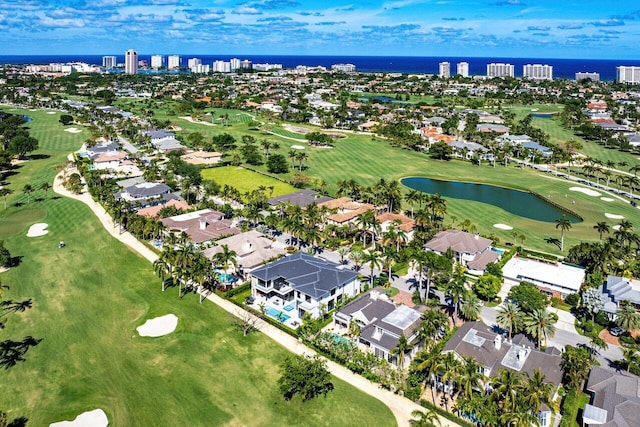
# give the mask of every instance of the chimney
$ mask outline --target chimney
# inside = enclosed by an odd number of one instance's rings
[[[206,219],[200,219],[199,222],[199,226],[200,230],[205,230],[207,226],[207,222]]]
[[[518,360],[524,360],[526,356],[527,352],[525,349],[520,349],[518,352]]]
[[[494,339],[494,345],[497,350],[500,350],[501,348],[502,339],[501,335],[496,335],[496,337]]]

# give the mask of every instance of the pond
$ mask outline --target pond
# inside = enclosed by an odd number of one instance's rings
[[[556,113],[531,113],[531,115],[533,118],[537,118],[548,119],[552,118]]]
[[[431,194],[437,193],[444,197],[476,201],[492,205],[518,216],[534,220],[553,223],[564,215],[571,222],[575,224],[583,220],[562,207],[554,206],[553,202],[531,193],[491,185],[437,180],[418,177],[409,177],[401,180],[402,184],[410,188]]]

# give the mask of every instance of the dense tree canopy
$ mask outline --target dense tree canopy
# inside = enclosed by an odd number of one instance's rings
[[[325,396],[335,388],[331,380],[331,376],[326,366],[326,363],[317,356],[289,356],[283,362],[281,366],[281,371],[282,375],[278,382],[280,390],[283,393],[285,400],[291,400],[296,394],[300,394],[303,401],[309,400],[321,395]]]
[[[519,285],[512,287],[508,294],[508,298],[514,300],[519,306],[524,313],[531,313],[536,310],[541,310],[547,307],[548,303],[547,298],[536,286],[529,282],[523,281]]]

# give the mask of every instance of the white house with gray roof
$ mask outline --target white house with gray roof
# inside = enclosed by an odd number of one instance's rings
[[[636,280],[615,276],[609,275],[605,283],[599,288],[605,296],[606,300],[604,310],[611,319],[615,320],[617,311],[622,301],[629,301],[638,308],[640,308],[640,282]]]
[[[617,373],[595,366],[591,370],[585,389],[591,394],[591,402],[585,406],[582,416],[584,426],[593,427],[597,426],[610,427],[628,427],[640,425],[640,378],[634,375]]]
[[[360,334],[357,339],[359,343],[378,357],[387,360],[394,365],[398,364],[398,355],[391,352],[398,346],[400,336],[404,335],[408,343],[414,345],[412,349],[405,353],[405,366],[409,363],[413,357],[422,347],[418,331],[421,323],[421,312],[404,305],[397,305],[392,301],[378,288],[370,291],[346,306],[334,314],[334,324],[339,327],[347,329],[354,321],[360,329]]]
[[[257,268],[250,273],[252,294],[255,298],[276,309],[283,308],[300,319],[307,313],[314,318],[320,317],[322,310],[330,311],[334,309],[336,305],[347,299],[354,297],[361,291],[361,285],[356,272],[345,268],[341,265],[301,252],[291,255]]]

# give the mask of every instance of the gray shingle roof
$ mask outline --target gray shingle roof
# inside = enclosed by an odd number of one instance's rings
[[[479,363],[490,370],[490,377],[497,376],[500,369],[508,368],[533,375],[536,369],[540,369],[547,382],[559,385],[562,379],[561,356],[558,352],[549,351],[545,353],[531,347],[517,344],[518,336],[514,337],[511,344],[505,340],[501,340],[500,349],[496,348],[495,341],[497,334],[481,321],[464,323],[446,343],[444,352],[452,351],[461,356],[472,356]],[[518,355],[519,351],[523,351],[520,359]]]
[[[638,425],[638,419],[640,415],[640,378],[629,374],[618,374],[604,369],[600,367],[593,367],[590,374],[585,388],[593,394],[591,405],[607,411],[606,424],[598,424],[607,427],[629,427]]]
[[[426,243],[425,247],[430,250],[442,253],[446,252],[450,247],[454,252],[474,254],[481,252],[490,247],[492,243],[491,239],[484,238],[477,235],[457,230],[445,230],[436,234],[433,239]]]
[[[151,183],[146,182],[134,185],[125,189],[126,192],[135,198],[146,198],[153,197],[167,193],[171,191],[170,187],[163,183]]]
[[[640,305],[640,291],[633,288],[629,279],[609,275],[603,289],[604,293],[608,295],[614,302],[619,303],[622,301],[628,300],[635,304]]]
[[[251,275],[266,281],[270,281],[279,278],[283,278],[295,289],[305,294],[315,298],[320,298],[332,289],[346,284],[357,278],[358,273],[340,268],[338,264],[318,258],[302,252],[299,252],[258,268],[251,273]]]

